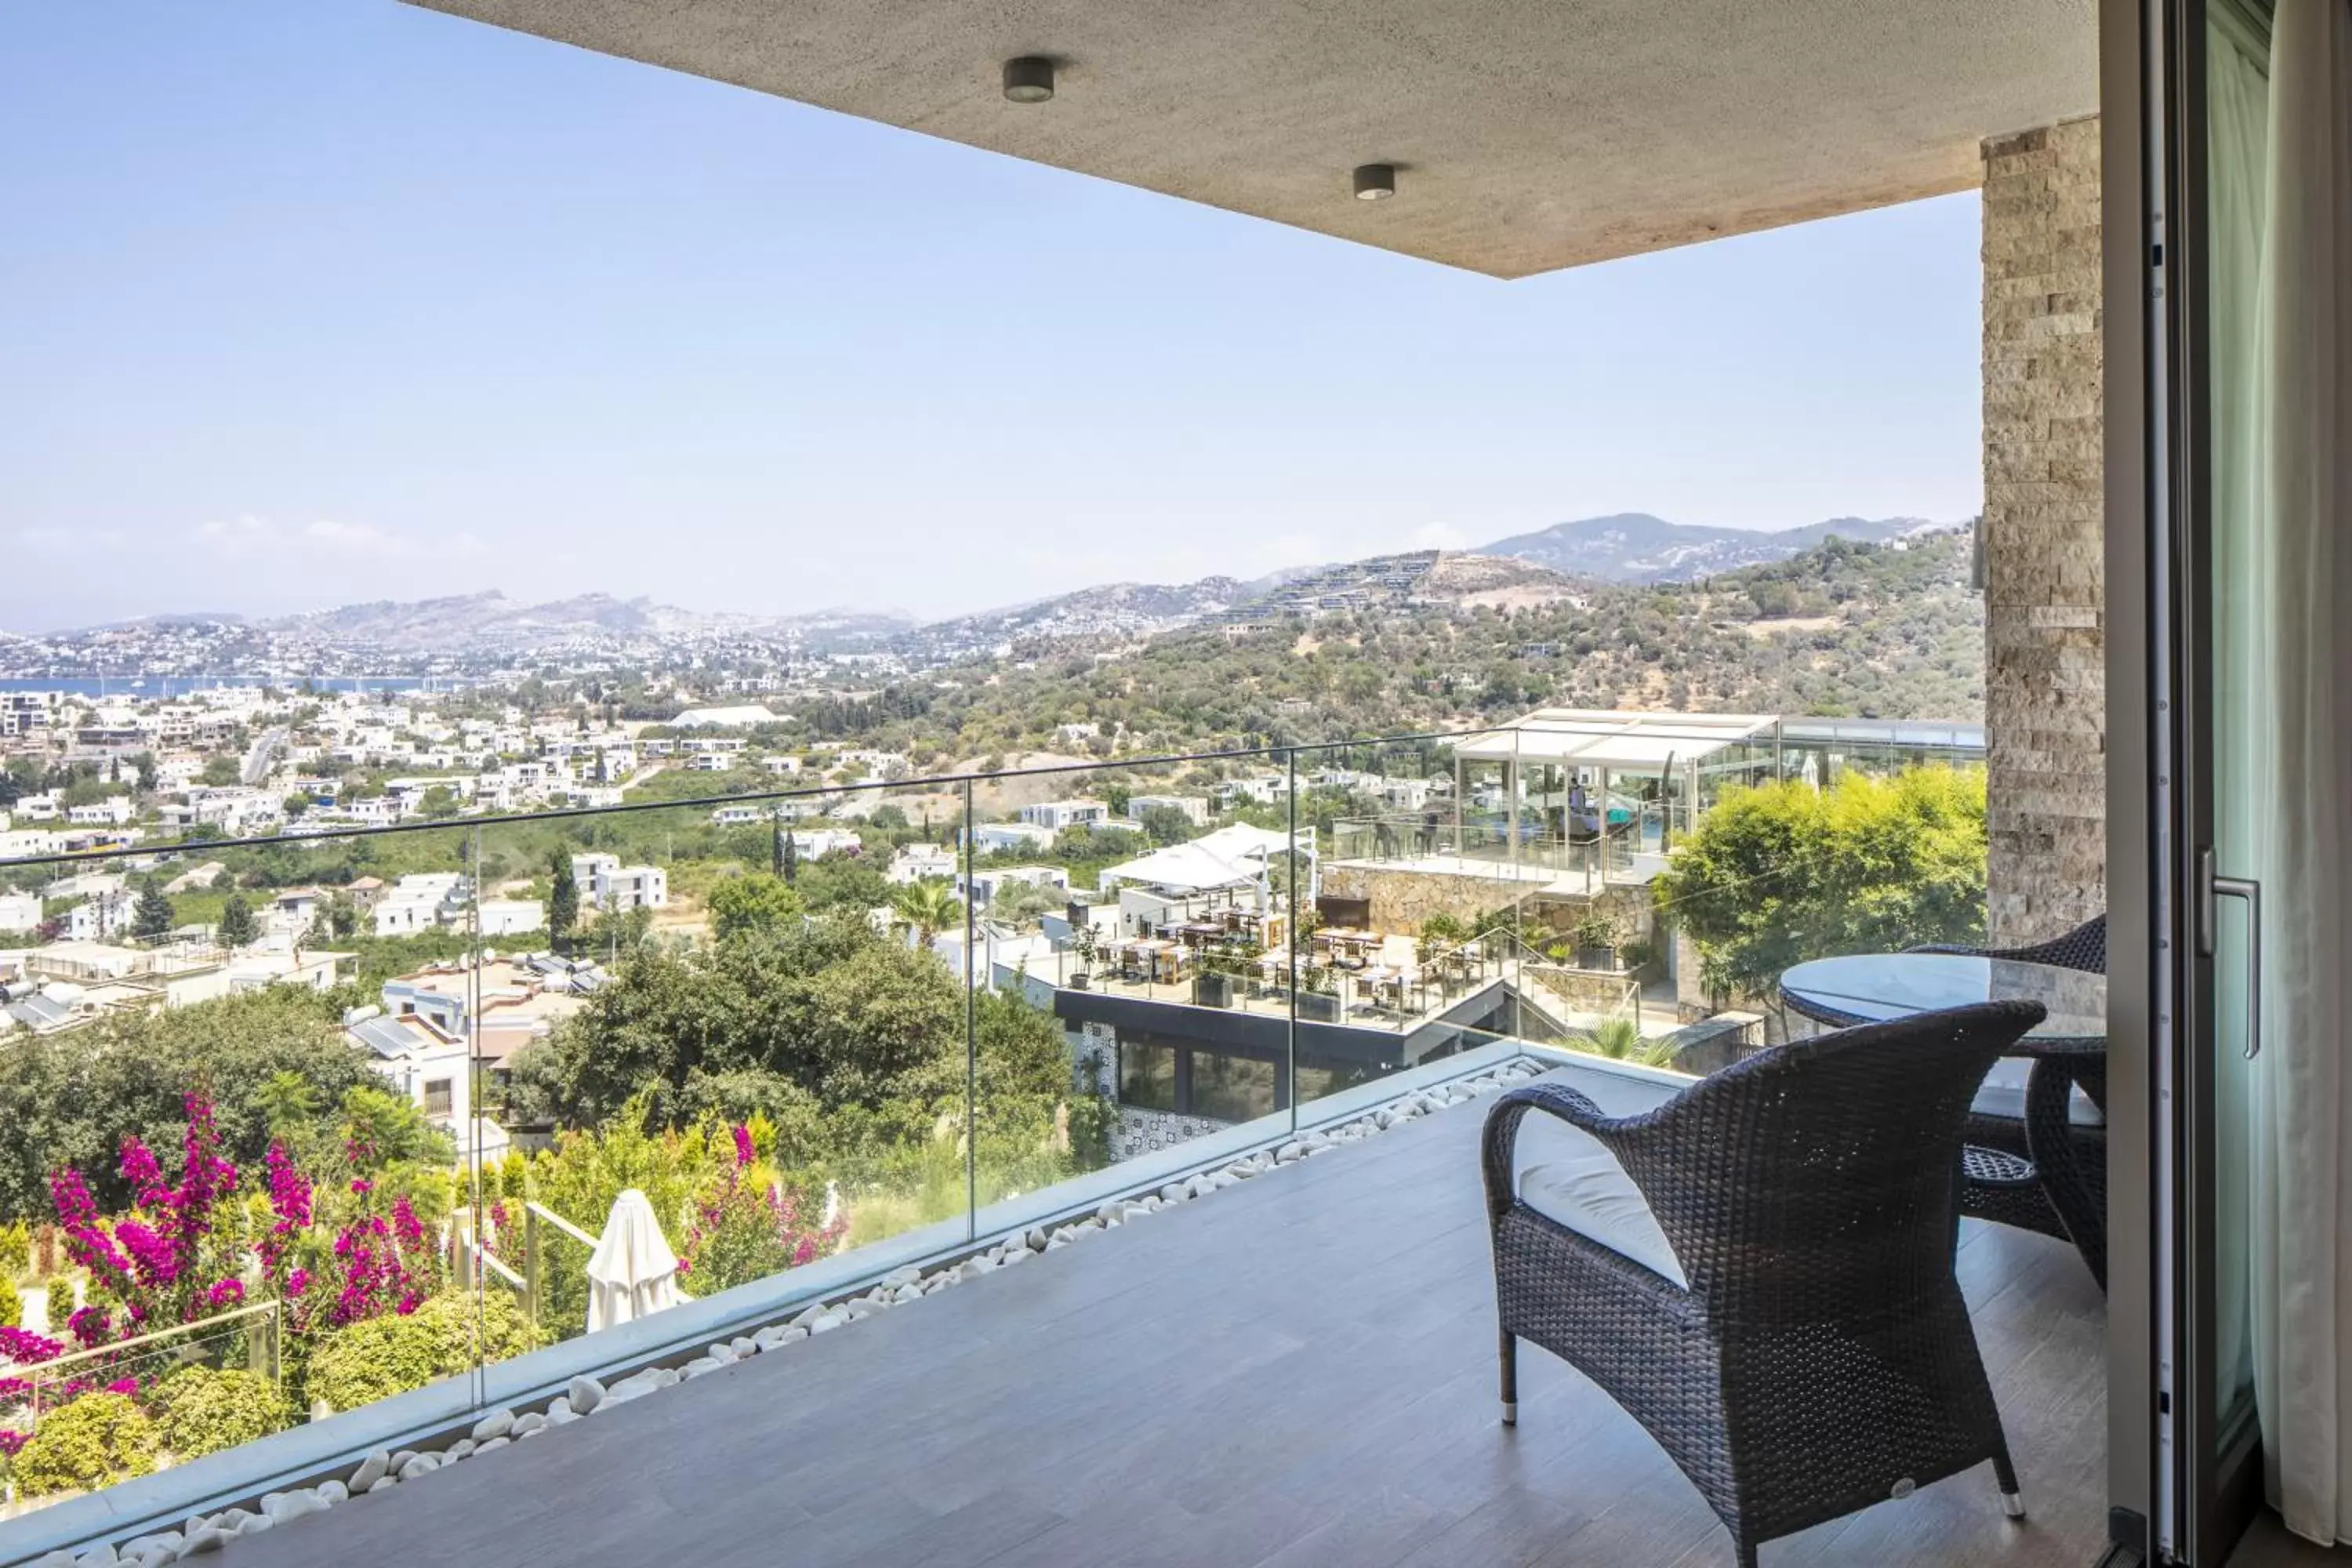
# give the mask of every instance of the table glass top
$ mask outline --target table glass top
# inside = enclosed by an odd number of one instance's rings
[[[1926,953],[1879,953],[1822,959],[1796,965],[1781,975],[1781,990],[1792,1005],[1810,1014],[1827,1013],[1874,1021],[1994,1000],[2032,1000],[2043,1004],[2050,1015],[2027,1038],[2046,1043],[2101,1041],[2105,1036],[2105,976],[2070,969],[1969,955]]]

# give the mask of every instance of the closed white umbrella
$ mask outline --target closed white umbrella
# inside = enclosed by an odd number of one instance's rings
[[[590,1289],[587,1324],[590,1332],[628,1322],[677,1304],[683,1298],[677,1282],[677,1260],[667,1240],[649,1201],[641,1191],[629,1188],[619,1194],[586,1268]]]

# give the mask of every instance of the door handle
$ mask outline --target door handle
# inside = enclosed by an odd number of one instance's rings
[[[2200,864],[2202,883],[2200,946],[2204,956],[2212,957],[2218,942],[2218,900],[2224,897],[2242,900],[2248,914],[2247,1034],[2243,1055],[2249,1060],[2259,1055],[2262,1044],[2263,942],[2263,902],[2261,884],[2255,879],[2220,876],[2215,872],[2212,850],[2209,847],[2200,850]]]

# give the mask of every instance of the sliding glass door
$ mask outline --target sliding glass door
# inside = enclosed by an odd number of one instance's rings
[[[2310,1070],[2332,1043],[2345,993],[2347,755],[2352,727],[2336,624],[2347,615],[2333,541],[2341,499],[2327,489],[2311,392],[2331,384],[2315,310],[2326,302],[2327,239],[2305,220],[2327,175],[2302,166],[2314,127],[2281,92],[2300,65],[2294,40],[2275,35],[2272,0],[2171,0],[2147,12],[2147,289],[2151,845],[2150,1249],[2148,1277],[2151,1559],[2220,1568],[2263,1499],[2266,1421],[2273,1434],[2295,1420],[2297,1368],[2334,1331],[2335,1226],[2297,1182],[2341,1146],[2334,1073]],[[2288,0],[2310,8],[2280,25],[2298,27],[2321,13],[2320,0]],[[2334,1519],[2295,1519],[2304,1532],[2335,1534]]]

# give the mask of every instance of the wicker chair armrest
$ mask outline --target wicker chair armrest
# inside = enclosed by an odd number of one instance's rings
[[[1609,1117],[1587,1096],[1563,1083],[1540,1082],[1520,1086],[1505,1093],[1488,1111],[1484,1127],[1482,1166],[1491,1221],[1499,1222],[1516,1198],[1512,1159],[1519,1125],[1529,1110],[1542,1110],[1607,1142],[1618,1134],[1650,1123],[1655,1112],[1627,1118]]]
[[[1937,954],[1988,957],[2002,956],[1992,950],[1959,944],[1931,943],[1916,945],[1902,950],[1907,953],[1923,954]]]

